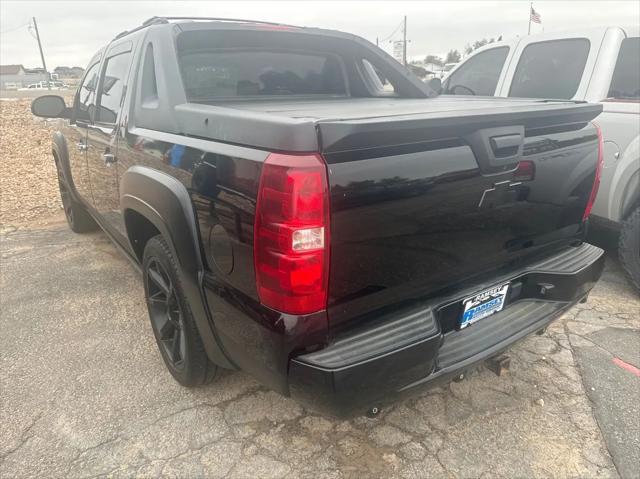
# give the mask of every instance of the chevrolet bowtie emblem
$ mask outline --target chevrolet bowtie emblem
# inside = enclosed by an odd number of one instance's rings
[[[485,190],[482,195],[478,204],[478,208],[490,206],[492,206],[495,204],[495,200],[489,202],[490,198],[494,198],[497,196],[504,196],[500,193],[505,193],[513,188],[522,184],[522,182],[512,182],[507,180],[495,183],[494,183],[493,187]],[[490,205],[486,203],[492,203]]]

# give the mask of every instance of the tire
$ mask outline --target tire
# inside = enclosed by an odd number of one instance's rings
[[[211,382],[216,376],[217,366],[210,362],[205,350],[191,311],[183,290],[178,272],[178,266],[165,240],[160,234],[149,240],[145,246],[143,258],[143,274],[145,295],[151,324],[158,347],[167,368],[177,382],[184,386],[190,387],[202,385]]]
[[[622,228],[620,233],[618,251],[620,261],[623,267],[628,274],[631,281],[638,291],[640,291],[640,208],[637,208],[628,216],[622,224]]]
[[[58,182],[61,199],[63,206],[65,217],[70,229],[74,232],[79,234],[95,231],[98,227],[96,222],[82,205],[74,199],[65,178],[62,174],[59,167],[56,162]]]

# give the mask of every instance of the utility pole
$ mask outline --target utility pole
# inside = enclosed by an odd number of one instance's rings
[[[406,67],[407,63],[407,17],[405,14],[404,18],[403,29],[403,63]]]
[[[32,17],[34,28],[36,35],[37,40],[41,58],[44,71],[45,72],[47,88],[50,90],[51,89],[49,79],[49,75],[47,69],[43,52],[42,48],[36,20],[35,17]]]

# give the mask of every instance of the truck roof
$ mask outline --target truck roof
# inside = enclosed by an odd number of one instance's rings
[[[539,33],[526,36],[509,38],[484,45],[474,51],[460,62],[461,63],[469,57],[486,50],[500,46],[513,46],[524,40],[529,41],[539,41],[552,40],[566,38],[573,38],[592,35],[603,35],[609,30],[619,30],[623,32],[625,37],[634,37],[640,35],[640,27],[631,25],[629,26],[611,26],[591,27],[582,29],[566,30],[558,30]]]
[[[150,18],[137,27],[130,30],[125,30],[117,35],[114,40],[122,38],[132,33],[152,26],[156,27],[166,25],[166,28],[171,28],[171,25],[179,25],[181,30],[218,29],[222,30],[227,29],[268,30],[307,32],[317,34],[355,36],[334,30],[307,27],[281,23],[255,20],[225,18],[213,17],[174,17],[156,16]]]

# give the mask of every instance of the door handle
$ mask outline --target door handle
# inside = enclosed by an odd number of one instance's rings
[[[88,150],[88,145],[85,143],[81,141],[76,144],[78,151],[79,151],[83,152]]]
[[[104,161],[105,166],[109,166],[113,164],[117,161],[115,155],[112,153],[103,153],[102,157]]]

